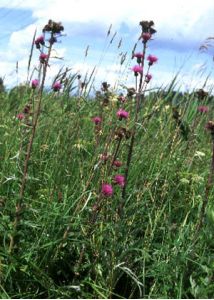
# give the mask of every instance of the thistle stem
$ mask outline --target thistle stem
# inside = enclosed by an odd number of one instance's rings
[[[38,104],[35,115],[34,122],[32,128],[32,132],[29,141],[27,149],[27,153],[25,158],[24,165],[23,175],[20,188],[19,194],[19,198],[16,203],[15,219],[13,225],[14,232],[12,236],[11,234],[10,240],[9,249],[10,254],[13,250],[15,245],[15,237],[18,225],[20,221],[21,214],[23,205],[23,201],[26,185],[28,172],[29,162],[32,150],[33,144],[34,139],[38,122],[39,117],[41,108],[42,97],[43,93],[44,85],[47,72],[47,68],[49,59],[51,53],[52,45],[51,43],[48,52],[47,60],[43,66],[43,73],[42,80],[38,96]],[[18,243],[18,239],[17,238],[16,243]],[[52,36],[53,38],[53,34],[52,32]]]
[[[143,79],[143,73],[144,72],[140,73],[140,77],[139,82],[138,89],[136,97],[136,104],[135,113],[134,124],[129,147],[128,152],[126,165],[124,177],[125,177],[125,184],[122,190],[121,202],[119,203],[118,213],[121,218],[123,213],[123,208],[125,204],[126,195],[127,179],[128,181],[129,170],[133,153],[134,144],[136,132],[136,126],[138,122],[138,120],[141,96],[142,95]],[[146,49],[146,43],[144,43],[143,50],[143,56],[141,64],[142,69],[144,66],[145,57]]]

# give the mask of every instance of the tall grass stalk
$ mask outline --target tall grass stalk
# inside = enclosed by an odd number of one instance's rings
[[[214,181],[214,122],[210,121],[208,124],[208,130],[210,130],[211,134],[211,145],[212,151],[211,158],[210,171],[208,176],[207,183],[205,189],[205,193],[203,199],[202,205],[198,221],[196,225],[196,229],[194,241],[197,238],[198,234],[204,223],[205,215],[207,206],[209,201],[210,191],[212,189]]]

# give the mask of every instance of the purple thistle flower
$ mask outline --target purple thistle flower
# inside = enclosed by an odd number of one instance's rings
[[[109,197],[113,195],[113,189],[112,185],[105,183],[103,183],[102,186],[102,193],[105,197]]]
[[[147,59],[149,62],[150,67],[152,65],[154,65],[152,64],[158,61],[158,58],[155,56],[150,54],[147,58]]]
[[[146,74],[145,79],[145,80],[148,84],[152,78],[152,75],[150,74]]]
[[[138,53],[134,53],[133,57],[139,58],[143,58],[144,57],[143,53],[139,52]]]
[[[39,36],[36,40],[35,38],[35,42],[36,46],[38,44],[44,45],[45,41],[44,43],[44,36],[43,35]]]
[[[122,175],[118,174],[114,176],[114,182],[120,186],[123,187],[125,184],[125,177]]]
[[[60,82],[55,82],[52,87],[53,91],[56,92],[60,90],[62,86]]]
[[[197,111],[201,113],[207,113],[209,110],[208,106],[198,106]]]
[[[117,113],[117,115],[121,121],[123,118],[126,119],[128,118],[129,114],[128,112],[122,109],[119,109]]]
[[[23,120],[25,116],[24,113],[21,113],[17,114],[16,118],[21,121],[22,120]]]
[[[130,69],[135,73],[135,77],[136,75],[137,77],[138,73],[143,73],[143,68],[141,66],[137,65],[136,65]]]
[[[39,83],[40,82],[36,79],[34,79],[33,81],[32,79],[31,86],[34,90],[35,89],[38,87]]]
[[[41,53],[39,57],[41,63],[45,63],[48,57],[48,55],[44,53]]]
[[[117,167],[121,167],[123,163],[121,161],[117,160],[116,159],[113,163],[114,166]]]
[[[100,124],[102,120],[99,116],[95,116],[97,117],[93,117],[92,120],[95,124],[96,125]]]
[[[149,40],[150,40],[151,36],[152,35],[148,32],[144,32],[141,37],[142,37],[143,41],[146,42]]]

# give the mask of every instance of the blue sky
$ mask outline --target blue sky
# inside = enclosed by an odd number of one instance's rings
[[[145,0],[126,1],[118,0],[104,2],[96,0],[48,0],[44,1],[38,0],[27,1],[19,0],[0,0],[0,40],[1,44],[0,51],[0,76],[4,77],[6,86],[10,87],[18,83],[23,83],[26,79],[26,72],[28,59],[33,33],[36,27],[39,35],[44,24],[51,18],[56,21],[61,21],[65,28],[66,36],[61,38],[61,42],[56,45],[56,53],[65,60],[52,60],[47,84],[56,73],[62,64],[71,67],[74,72],[79,72],[84,76],[85,72],[90,72],[97,65],[96,82],[97,87],[103,81],[108,81],[113,86],[115,82],[132,86],[133,78],[129,68],[136,63],[131,58],[131,51],[140,34],[139,21],[144,20],[154,20],[157,31],[146,52],[156,55],[159,59],[158,63],[151,70],[153,77],[150,87],[166,86],[176,73],[180,72],[178,83],[182,90],[202,87],[207,76],[209,76],[206,89],[212,88],[214,82],[213,65],[213,48],[204,53],[199,52],[199,47],[207,37],[214,36],[213,30],[214,26],[214,4],[212,0],[179,0],[165,0],[149,2]],[[35,49],[32,67],[38,66],[38,53]],[[127,58],[123,66],[120,66],[121,55],[127,52]],[[16,61],[19,61],[19,75],[15,71]],[[88,56],[84,58],[85,48],[89,46]],[[110,24],[112,24],[110,36],[106,36]],[[141,50],[142,44],[138,42],[137,51]],[[116,31],[117,33],[112,43],[109,42]],[[118,50],[118,44],[122,37],[122,45]]]

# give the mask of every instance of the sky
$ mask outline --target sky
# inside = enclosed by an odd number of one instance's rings
[[[158,57],[158,62],[152,67],[151,72],[153,76],[151,83],[151,88],[166,87],[178,72],[177,88],[184,90],[198,89],[203,87],[207,90],[212,90],[214,82],[213,62],[214,48],[210,48],[206,51],[199,51],[200,47],[208,37],[214,37],[214,0],[155,0],[151,2],[144,0],[110,0],[106,1],[94,0],[0,0],[0,77],[4,78],[5,85],[9,88],[25,82],[27,77],[27,67],[33,35],[37,29],[37,36],[41,34],[42,29],[49,19],[62,22],[65,36],[60,37],[52,55],[61,59],[52,58],[48,72],[47,86],[58,72],[60,67],[65,66],[71,68],[71,72],[80,74],[84,76],[91,73],[96,65],[95,89],[104,81],[109,82],[112,87],[129,86],[134,85],[134,77],[130,69],[136,62],[131,59],[132,50],[142,30],[138,23],[143,20],[153,20],[157,31],[152,40],[148,45],[147,54],[152,54]],[[38,66],[39,51],[34,49],[31,69]],[[141,40],[137,45],[136,52],[143,50]],[[126,57],[124,64],[120,64],[122,57]],[[106,35],[111,25],[110,35]],[[18,74],[16,70],[16,64],[18,60]],[[85,57],[85,51],[88,46],[88,53]]]

